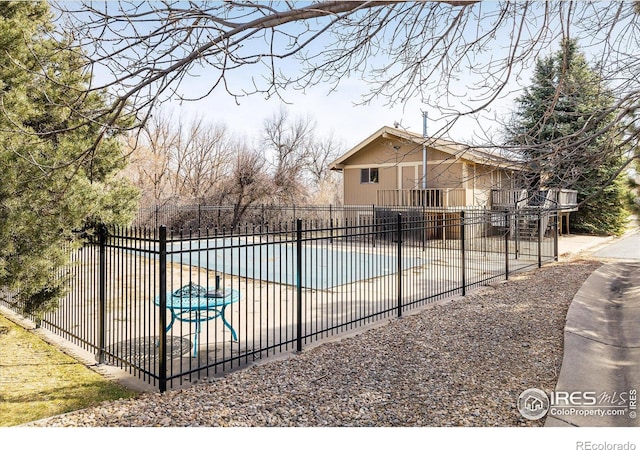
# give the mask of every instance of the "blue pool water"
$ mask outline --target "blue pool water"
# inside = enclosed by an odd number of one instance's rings
[[[237,239],[210,240],[202,243],[194,241],[171,244],[168,248],[168,262],[196,266],[235,276],[296,286],[297,273],[296,264],[296,248],[294,243],[252,243]],[[320,289],[328,289],[337,286],[390,274],[397,273],[397,257],[393,255],[361,252],[338,247],[306,245],[302,247],[302,270],[301,283],[303,288]],[[401,266],[406,269],[424,264],[424,259],[404,256]],[[200,250],[206,245],[206,249]]]

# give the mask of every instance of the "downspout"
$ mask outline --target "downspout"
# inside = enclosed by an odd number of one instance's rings
[[[422,189],[426,191],[427,185],[427,152],[426,148],[427,128],[427,111],[422,111],[423,119],[423,172]]]

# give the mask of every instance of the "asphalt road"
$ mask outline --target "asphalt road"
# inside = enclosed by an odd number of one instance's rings
[[[640,231],[638,231],[633,234],[627,236],[599,250],[592,255],[599,258],[610,258],[627,260],[640,261]]]

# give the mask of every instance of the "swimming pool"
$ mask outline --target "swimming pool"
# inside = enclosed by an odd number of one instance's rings
[[[168,262],[200,267],[235,276],[295,286],[297,277],[296,246],[293,242],[271,243],[260,243],[238,238],[230,238],[212,240],[171,243],[168,247]],[[325,290],[338,286],[386,275],[397,273],[397,255],[364,248],[307,244],[302,247],[302,263],[301,286],[305,288]],[[425,264],[427,260],[417,257],[402,257],[402,269],[408,269]]]

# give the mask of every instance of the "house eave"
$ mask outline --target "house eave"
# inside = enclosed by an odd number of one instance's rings
[[[386,126],[384,126],[359,143],[350,150],[338,158],[329,165],[330,170],[342,171],[347,165],[345,161],[379,138],[386,139],[395,139],[408,141],[418,145],[425,145],[429,148],[441,151],[448,154],[457,161],[463,159],[475,164],[482,164],[498,168],[516,170],[520,169],[518,163],[495,155],[477,150],[467,145],[439,138],[425,138],[419,134]]]

